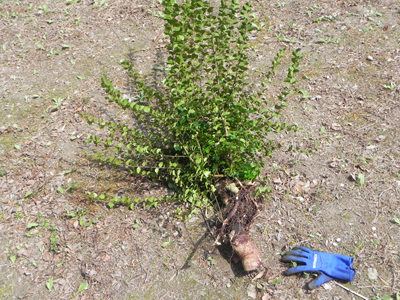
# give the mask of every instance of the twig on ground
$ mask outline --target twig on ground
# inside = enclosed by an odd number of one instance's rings
[[[335,281],[333,281],[335,284],[347,291],[361,298],[361,299],[368,300],[369,300],[369,299],[355,292],[344,286],[340,284]]]

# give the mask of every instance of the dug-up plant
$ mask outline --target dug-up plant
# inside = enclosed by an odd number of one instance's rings
[[[285,80],[286,84],[274,105],[264,100],[268,83],[283,55],[284,50],[279,51],[265,77],[260,91],[250,91],[248,79],[249,73],[248,47],[249,33],[257,28],[255,17],[251,13],[251,3],[240,6],[237,0],[221,0],[218,12],[205,1],[182,0],[177,3],[173,0],[164,0],[162,4],[164,8],[163,17],[165,21],[164,32],[168,38],[166,67],[168,71],[160,89],[151,88],[128,60],[121,62],[141,96],[142,102],[125,99],[107,78],[102,77],[102,85],[109,101],[132,113],[133,119],[129,123],[106,121],[86,114],[87,121],[109,130],[109,137],[103,138],[92,134],[87,140],[97,145],[101,144],[108,148],[115,148],[113,154],[96,153],[95,157],[116,166],[122,166],[134,174],[164,181],[175,191],[174,198],[183,203],[182,210],[189,208],[185,213],[190,214],[202,207],[213,205],[217,192],[216,183],[222,179],[239,184],[236,191],[230,192],[224,214],[223,229],[219,231],[217,244],[226,238],[231,241],[250,241],[242,235],[247,233],[252,220],[256,216],[261,206],[251,196],[254,185],[244,186],[240,182],[255,182],[264,166],[264,158],[271,155],[278,144],[266,137],[272,132],[289,131],[297,127],[275,121],[280,111],[286,104],[291,85],[296,82],[294,76],[298,71],[299,49],[293,52],[292,62]],[[238,200],[253,207],[246,221],[233,216],[236,212],[227,208],[242,212],[247,210],[246,205],[238,205]],[[245,258],[246,244],[234,247],[239,257]]]

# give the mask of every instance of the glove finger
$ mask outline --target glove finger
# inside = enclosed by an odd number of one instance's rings
[[[327,275],[322,272],[321,272],[318,277],[311,281],[307,284],[307,288],[311,290],[314,289],[319,286],[323,284],[332,280],[333,280],[333,278]]]
[[[281,259],[282,262],[293,262],[291,261],[298,263],[302,263],[306,265],[309,260],[307,257],[300,256],[284,255]]]
[[[284,256],[288,256],[301,257],[308,258],[309,256],[308,254],[303,252],[297,251],[289,251],[285,253]]]
[[[311,271],[309,266],[296,266],[298,267],[291,268],[283,272],[284,275],[289,276],[297,273],[304,272],[313,272]]]
[[[295,247],[291,250],[297,250],[297,252],[304,251],[302,252],[310,253],[311,251],[311,250],[305,247],[299,246],[297,247]],[[299,250],[301,251],[298,251]]]

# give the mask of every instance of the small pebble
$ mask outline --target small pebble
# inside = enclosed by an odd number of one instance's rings
[[[330,283],[326,283],[322,285],[325,290],[332,290],[333,288],[331,284]]]
[[[368,268],[367,271],[369,279],[373,280],[377,280],[378,278],[378,273],[376,269],[372,268]]]
[[[376,141],[378,141],[378,142],[383,140],[387,137],[385,135],[381,135],[377,137]]]
[[[372,56],[367,56],[367,60],[369,61],[373,61],[374,60]]]
[[[257,297],[257,293],[256,288],[253,284],[249,284],[247,288],[247,293],[248,297],[253,298],[251,299],[256,299]]]

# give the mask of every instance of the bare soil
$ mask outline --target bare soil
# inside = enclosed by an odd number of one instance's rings
[[[400,291],[400,143],[398,130],[400,125],[400,3],[396,1],[254,1],[254,10],[266,25],[252,36],[251,79],[255,86],[279,49],[285,47],[288,53],[300,47],[304,56],[299,77],[298,90],[282,116],[284,121],[298,124],[302,131],[274,137],[284,145],[268,161],[263,177],[274,190],[250,232],[253,240],[260,250],[263,263],[269,269],[265,277],[252,281],[231,258],[230,252],[212,247],[213,239],[208,230],[213,224],[215,213],[210,211],[194,216],[186,223],[174,219],[175,203],[162,204],[155,208],[136,207],[133,211],[123,206],[110,209],[101,201],[91,202],[86,192],[145,197],[163,195],[170,192],[164,187],[100,165],[88,158],[97,148],[85,144],[85,137],[100,130],[86,123],[80,113],[90,113],[106,118],[130,118],[105,100],[100,87],[100,77],[106,75],[130,97],[135,96],[118,61],[129,57],[143,73],[158,77],[156,70],[164,55],[163,22],[157,15],[161,8],[157,1],[88,1],[0,0],[0,299],[336,299],[358,298],[332,283],[308,293],[303,287],[311,278],[307,275],[286,277],[281,274],[288,267],[279,262],[280,254],[295,246],[304,246],[318,250],[353,256],[357,276],[347,287],[370,299],[391,296]],[[272,84],[268,98],[272,101],[279,91],[279,76]],[[286,152],[290,145],[299,146],[303,151]]]

